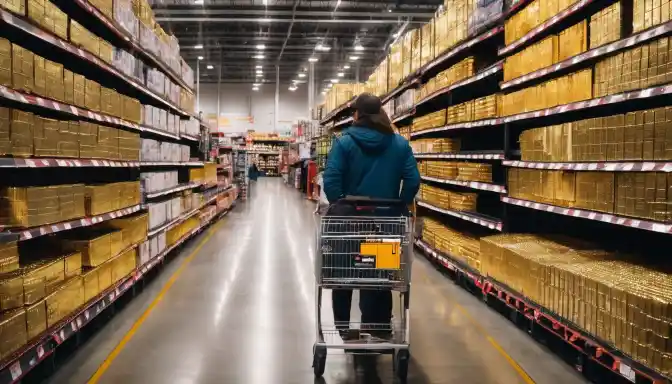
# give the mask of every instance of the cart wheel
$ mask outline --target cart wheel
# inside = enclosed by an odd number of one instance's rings
[[[313,364],[314,374],[316,378],[322,377],[324,373],[326,364],[327,350],[323,347],[314,347]]]
[[[408,368],[410,357],[409,351],[404,349],[405,350],[400,350],[395,353],[394,358],[394,366],[396,375],[401,383],[406,383],[408,371]]]

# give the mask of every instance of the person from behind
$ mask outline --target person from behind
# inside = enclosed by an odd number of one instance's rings
[[[362,93],[354,102],[354,124],[345,130],[340,138],[334,139],[323,177],[324,191],[328,200],[331,204],[346,196],[364,196],[376,199],[399,199],[407,204],[411,204],[420,187],[420,177],[416,161],[409,143],[405,138],[396,134],[388,116],[383,110],[381,99],[369,93]],[[391,323],[392,311],[392,292],[384,290],[361,290],[360,295],[360,309],[362,313],[362,323],[387,325]],[[332,290],[332,302],[335,323],[343,336],[349,325],[352,293],[351,289]],[[387,337],[386,331],[379,337]]]

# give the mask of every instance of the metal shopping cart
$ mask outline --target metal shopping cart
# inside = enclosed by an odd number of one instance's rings
[[[328,349],[343,349],[346,353],[365,354],[393,354],[395,374],[403,383],[406,379],[409,360],[409,318],[410,284],[412,260],[412,232],[410,215],[405,205],[399,200],[375,200],[358,197],[347,197],[334,204],[320,220],[317,230],[317,254],[315,258],[316,293],[316,342],[314,346],[313,366],[316,377],[320,377],[324,373]],[[399,303],[390,323],[350,323],[345,325],[323,320],[321,311],[322,289],[354,289],[365,290],[389,290],[399,292]]]

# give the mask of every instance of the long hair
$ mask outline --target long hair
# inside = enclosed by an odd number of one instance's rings
[[[358,113],[358,119],[354,123],[354,125],[364,127],[375,130],[384,134],[394,134],[395,132],[390,119],[385,111],[381,108],[377,114],[368,114]]]

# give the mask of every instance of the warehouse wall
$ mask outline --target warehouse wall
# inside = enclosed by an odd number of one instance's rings
[[[221,120],[220,129],[225,132],[238,132],[253,129],[258,132],[269,132],[273,131],[275,93],[275,84],[268,84],[261,86],[259,91],[255,92],[250,84],[221,84]],[[280,122],[278,128],[280,132],[291,129],[291,125],[299,119],[307,118],[308,99],[306,86],[300,86],[298,90],[293,92],[289,91],[287,85],[283,85],[280,89],[279,118]],[[200,108],[205,117],[217,114],[217,84],[201,84]],[[253,117],[253,123],[249,122],[248,116]],[[318,101],[322,97],[318,91],[317,95]]]

